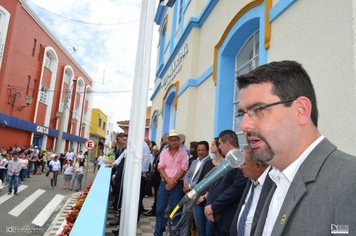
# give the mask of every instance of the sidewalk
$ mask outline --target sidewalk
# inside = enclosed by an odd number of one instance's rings
[[[154,231],[155,225],[155,217],[148,217],[141,215],[140,218],[138,226],[136,235],[139,236],[152,236]],[[111,206],[111,202],[109,203],[107,219],[106,236],[113,236],[112,230],[116,229],[119,227],[117,226],[111,226],[110,227],[109,222],[118,220],[116,216],[115,218],[115,213]],[[151,207],[153,203],[154,197],[152,196],[153,197],[148,197],[144,198],[144,205],[145,209],[151,209]]]

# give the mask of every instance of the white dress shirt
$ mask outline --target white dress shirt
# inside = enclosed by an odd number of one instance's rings
[[[251,179],[252,183],[250,187],[249,191],[245,199],[245,201],[240,211],[239,216],[237,223],[237,229],[238,231],[239,221],[243,212],[245,208],[246,203],[251,193],[251,189],[253,185],[257,185],[254,190],[254,193],[250,209],[247,216],[245,224],[245,230],[244,235],[250,235],[251,231],[251,228],[255,212],[262,189],[269,170],[271,170],[269,166],[261,175],[257,180],[258,181],[255,181]]]
[[[196,167],[194,171],[194,175],[193,173],[191,180],[193,180],[196,175],[198,172],[198,171],[208,156],[205,157],[200,160],[198,157],[196,160],[197,162]]]
[[[298,170],[301,165],[312,151],[324,138],[324,136],[321,136],[316,140],[292,163],[285,169],[282,172],[276,168],[273,168],[269,173],[270,178],[275,182],[277,187],[272,197],[269,207],[268,213],[264,227],[263,236],[267,236],[271,235],[273,228],[279,214],[281,208],[290,186]]]
[[[150,162],[150,157],[151,153],[149,147],[146,142],[143,142],[143,151],[142,164],[141,175],[145,177],[146,177],[149,170]]]

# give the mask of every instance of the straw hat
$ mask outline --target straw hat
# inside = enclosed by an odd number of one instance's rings
[[[172,129],[171,129],[168,134],[168,137],[178,137],[180,140],[180,142],[184,142],[185,140],[185,135],[181,134],[179,134],[176,130]]]

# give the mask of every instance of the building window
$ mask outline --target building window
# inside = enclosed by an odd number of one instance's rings
[[[247,73],[257,67],[259,63],[259,31],[254,32],[247,40],[244,45],[239,52],[236,57],[235,64],[235,78],[242,75]],[[233,123],[234,130],[238,135],[240,140],[245,140],[242,132],[239,126],[241,121],[237,116],[237,113],[239,105],[239,91],[237,81],[235,81],[234,96],[234,112],[233,116],[234,125]]]
[[[98,127],[102,128],[101,127],[102,123],[102,119],[100,118],[99,117]]]
[[[64,83],[69,84],[69,82],[71,79],[73,75],[71,70],[68,68],[65,70],[64,77]]]
[[[54,59],[53,55],[49,52],[47,50],[46,55],[45,62],[45,66],[48,70],[52,71],[53,67]]]
[[[106,122],[103,122],[103,128],[105,131],[106,127]]]
[[[6,39],[8,28],[10,18],[10,14],[6,9],[1,6],[0,7],[0,65],[1,65],[3,57],[5,47]]]
[[[46,87],[42,86],[41,91],[40,89],[40,94],[39,101],[44,104],[47,104],[48,90]]]
[[[159,55],[158,60],[159,60],[158,64],[159,64],[158,68],[162,65],[164,64],[164,57],[166,49],[166,37],[167,21],[165,20],[161,29],[160,41],[158,42],[160,43],[159,48]]]
[[[174,35],[178,38],[180,37],[180,33],[182,30],[183,26],[184,10],[184,0],[178,0],[177,3],[178,3],[176,7],[177,7],[176,16],[176,35]]]

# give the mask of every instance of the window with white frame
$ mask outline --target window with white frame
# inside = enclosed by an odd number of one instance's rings
[[[176,27],[176,37],[179,37],[180,35],[179,33],[181,32],[183,25],[184,9],[184,0],[178,0],[177,3],[179,4],[177,4]]]
[[[257,31],[251,35],[240,50],[236,57],[235,62],[235,78],[242,75],[247,73],[257,67],[259,62],[259,31]],[[233,126],[234,130],[237,134],[242,143],[245,142],[242,131],[241,132],[240,125],[241,119],[239,119],[237,115],[239,104],[239,91],[237,82],[235,79],[234,98],[234,122]]]
[[[42,87],[40,91],[39,102],[44,103],[42,104],[47,104],[48,90],[46,87],[42,86]]]
[[[73,75],[71,70],[68,68],[65,70],[64,77],[64,83],[69,84],[70,79],[71,81],[72,75]]]
[[[4,52],[6,39],[8,28],[10,18],[10,14],[6,9],[1,6],[0,7],[0,68],[2,61]]]
[[[45,66],[48,70],[52,71],[54,62],[54,58],[52,54],[48,51],[46,53],[45,62]]]

